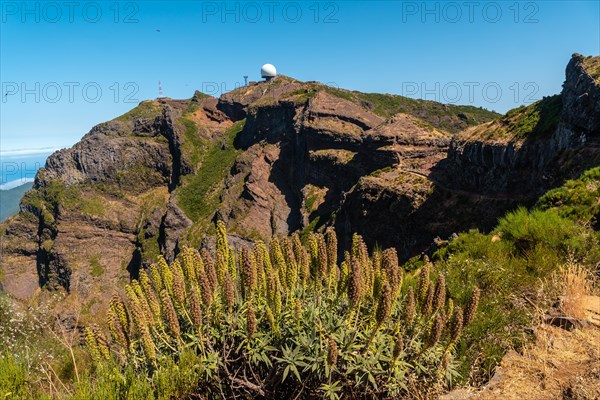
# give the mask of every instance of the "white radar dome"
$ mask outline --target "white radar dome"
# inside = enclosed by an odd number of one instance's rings
[[[277,74],[276,67],[271,64],[266,64],[262,66],[261,71],[261,77],[266,78],[272,78],[276,76]]]

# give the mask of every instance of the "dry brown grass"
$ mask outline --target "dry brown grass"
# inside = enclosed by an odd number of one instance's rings
[[[557,327],[542,324],[536,328],[536,341],[524,347],[520,352],[512,351],[507,354],[497,368],[493,379],[482,389],[467,388],[455,391],[441,398],[445,400],[503,400],[572,399],[585,400],[600,399],[600,329],[593,326],[579,330],[568,331]]]
[[[570,260],[555,274],[554,280],[556,281],[557,287],[560,293],[560,297],[559,309],[563,315],[573,317],[579,319],[586,319],[586,302],[588,295],[591,295],[593,287],[591,274],[588,269]]]

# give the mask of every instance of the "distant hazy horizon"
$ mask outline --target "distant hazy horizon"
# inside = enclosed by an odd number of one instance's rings
[[[4,151],[0,153],[0,164],[1,168],[0,179],[0,190],[8,190],[33,181],[39,168],[44,167],[47,158],[54,150],[41,149],[39,150],[31,149],[28,150],[22,150],[20,154],[18,151],[8,152]]]

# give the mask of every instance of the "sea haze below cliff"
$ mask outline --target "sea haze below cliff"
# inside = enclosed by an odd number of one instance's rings
[[[3,221],[7,218],[11,217],[19,212],[19,204],[21,199],[25,193],[32,188],[33,182],[29,182],[19,186],[8,189],[4,189],[0,190],[0,221]]]
[[[0,152],[0,159],[1,170],[0,181],[0,222],[18,213],[20,201],[25,192],[31,189],[37,171],[44,166],[47,158],[55,149],[32,149]]]

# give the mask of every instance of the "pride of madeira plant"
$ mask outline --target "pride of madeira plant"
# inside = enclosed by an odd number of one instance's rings
[[[454,350],[464,328],[474,319],[480,292],[476,287],[467,305],[455,305],[446,290],[445,275],[438,273],[434,283],[430,277],[433,266],[427,259],[424,267],[414,276],[404,274],[394,249],[369,253],[361,237],[354,234],[351,250],[339,261],[336,234],[331,228],[324,234],[313,233],[302,243],[298,234],[274,240],[268,246],[259,240],[252,248],[245,247],[235,250],[228,244],[224,223],[218,221],[215,253],[185,248],[169,266],[163,258],[140,273],[139,278],[125,287],[124,298],[114,296],[107,314],[110,342],[97,326],[86,329],[86,343],[98,368],[119,368],[123,365],[131,366],[150,379],[165,359],[178,363],[184,353],[194,352],[198,383],[193,397],[206,398],[260,397],[275,398],[393,398],[407,396],[416,389],[425,394],[444,390],[455,376]]]

